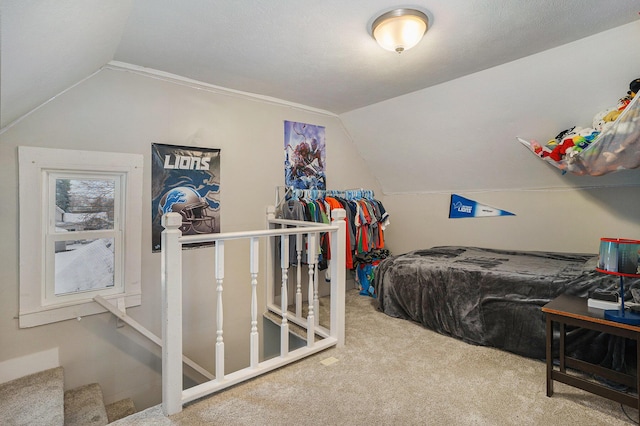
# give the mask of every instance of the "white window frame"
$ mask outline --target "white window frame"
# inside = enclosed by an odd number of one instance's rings
[[[44,246],[43,254],[45,263],[43,285],[43,305],[57,305],[78,300],[92,299],[97,295],[105,296],[124,292],[123,253],[122,243],[123,237],[122,224],[125,220],[124,214],[125,194],[122,189],[126,186],[126,172],[75,172],[51,170],[43,170],[42,174],[47,203],[43,208],[42,216],[43,222]],[[72,240],[90,240],[110,237],[114,244],[114,286],[108,289],[88,290],[60,295],[55,294],[55,252],[56,242]],[[82,180],[114,180],[114,207],[113,212],[114,220],[113,229],[95,230],[84,230],[60,231],[56,225],[56,183],[57,179]]]
[[[141,305],[141,236],[143,155],[54,149],[20,146],[18,150],[19,161],[20,241],[20,298],[19,323],[21,328],[40,325],[105,312],[105,308],[92,300],[98,295],[116,301],[119,306],[129,307]],[[55,180],[62,177],[76,179],[106,178],[116,180],[116,196],[114,202],[114,229],[109,231],[71,231],[79,236],[91,238],[113,237],[115,246],[115,271],[113,287],[58,295],[54,294],[53,270],[56,240],[65,239],[65,233],[55,231]]]

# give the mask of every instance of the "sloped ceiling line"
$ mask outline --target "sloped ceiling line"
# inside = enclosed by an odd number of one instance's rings
[[[627,75],[638,55],[631,55],[639,30],[638,0],[562,0],[539,0],[532,2],[500,0],[441,2],[418,0],[414,5],[431,13],[433,24],[419,45],[400,55],[381,49],[368,33],[367,23],[381,11],[392,7],[388,0],[298,0],[235,2],[192,0],[3,0],[0,27],[0,129],[4,128],[110,64],[124,63],[197,82],[230,93],[256,94],[257,98],[323,114],[337,114],[385,192],[534,187],[589,185],[554,175],[513,146],[513,136],[551,133],[568,125],[567,106],[543,104],[539,94],[574,96],[580,84],[542,84],[553,78],[578,80],[591,91],[589,101],[602,102],[617,88],[638,75]],[[588,50],[580,59],[588,62],[588,71],[564,76],[571,67],[562,56],[546,62],[532,61],[535,68],[517,69],[521,61],[578,41],[612,31],[628,35],[622,40],[604,35],[601,40],[613,40],[606,47]],[[451,117],[462,108],[473,106],[476,110],[465,124],[475,136],[471,144],[466,137],[450,138],[461,126]],[[622,43],[626,65],[601,72],[592,68],[619,56]],[[526,108],[512,108],[527,91],[532,92]],[[457,102],[456,97],[472,93],[468,106]],[[534,120],[514,115],[515,110],[529,113],[528,117],[553,117]]]

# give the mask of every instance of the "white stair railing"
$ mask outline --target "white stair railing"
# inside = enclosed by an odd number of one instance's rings
[[[330,347],[344,345],[345,283],[345,251],[346,233],[345,210],[336,209],[332,211],[333,224],[327,225],[305,222],[276,220],[271,209],[268,215],[269,230],[182,236],[180,230],[182,217],[176,213],[168,213],[161,219],[165,229],[162,233],[162,338],[163,342],[162,371],[162,409],[166,416],[180,412],[184,404],[273,370]],[[182,366],[182,244],[215,242],[215,266],[212,281],[216,287],[216,327],[215,378],[183,391]],[[248,280],[251,287],[251,300],[247,303],[251,311],[251,319],[248,325],[248,336],[250,343],[250,366],[226,375],[224,363],[224,346],[223,309],[225,240],[247,240],[249,245],[249,263]],[[264,361],[259,360],[258,305],[257,294],[260,256],[259,252],[260,240],[278,239],[280,243],[281,289],[281,345],[280,356]],[[308,312],[306,321],[307,343],[305,347],[290,351],[288,345],[289,330],[288,321],[288,294],[289,239],[293,235],[300,243],[305,235],[308,242]],[[331,242],[330,321],[329,330],[317,326],[318,306],[318,294],[315,280],[317,259],[316,252],[316,242],[321,233],[329,233]],[[296,305],[301,304],[301,286],[299,277],[296,288]],[[273,277],[266,276],[267,296],[273,281]],[[295,317],[301,317],[301,310],[296,306]],[[266,256],[272,256],[276,250],[266,250]],[[272,264],[274,259],[268,259],[267,265]],[[320,340],[316,340],[316,334],[323,336]]]

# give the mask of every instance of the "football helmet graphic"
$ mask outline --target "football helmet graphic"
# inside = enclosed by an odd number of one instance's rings
[[[214,233],[214,217],[208,214],[209,203],[194,189],[189,187],[176,187],[166,192],[161,199],[158,208],[161,215],[171,212],[179,213],[182,217],[182,224],[180,229],[184,235],[188,235],[210,233]]]

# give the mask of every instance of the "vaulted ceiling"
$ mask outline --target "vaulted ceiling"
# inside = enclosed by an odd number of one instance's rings
[[[637,19],[640,6],[636,0],[617,0],[613,3],[599,0],[550,0],[524,1],[502,0],[439,2],[428,0],[414,2],[431,15],[431,26],[424,40],[414,49],[399,55],[382,50],[369,35],[368,26],[377,15],[397,5],[389,0],[365,0],[287,1],[255,0],[250,2],[198,0],[4,0],[2,4],[2,121],[4,125],[113,60],[164,71],[219,86],[273,97],[330,111],[338,114],[427,87],[560,45]]]
[[[341,114],[464,76],[562,45],[639,19],[640,3],[636,0],[550,0],[520,1],[506,0],[414,1],[411,5],[427,12],[430,18],[430,28],[422,42],[414,48],[399,55],[381,49],[370,36],[368,27],[376,16],[401,4],[384,0],[282,0],[255,0],[248,2],[213,0],[3,0],[1,12],[1,80],[0,125],[4,127],[24,114],[82,80],[113,60],[174,74],[218,86],[275,98]]]

